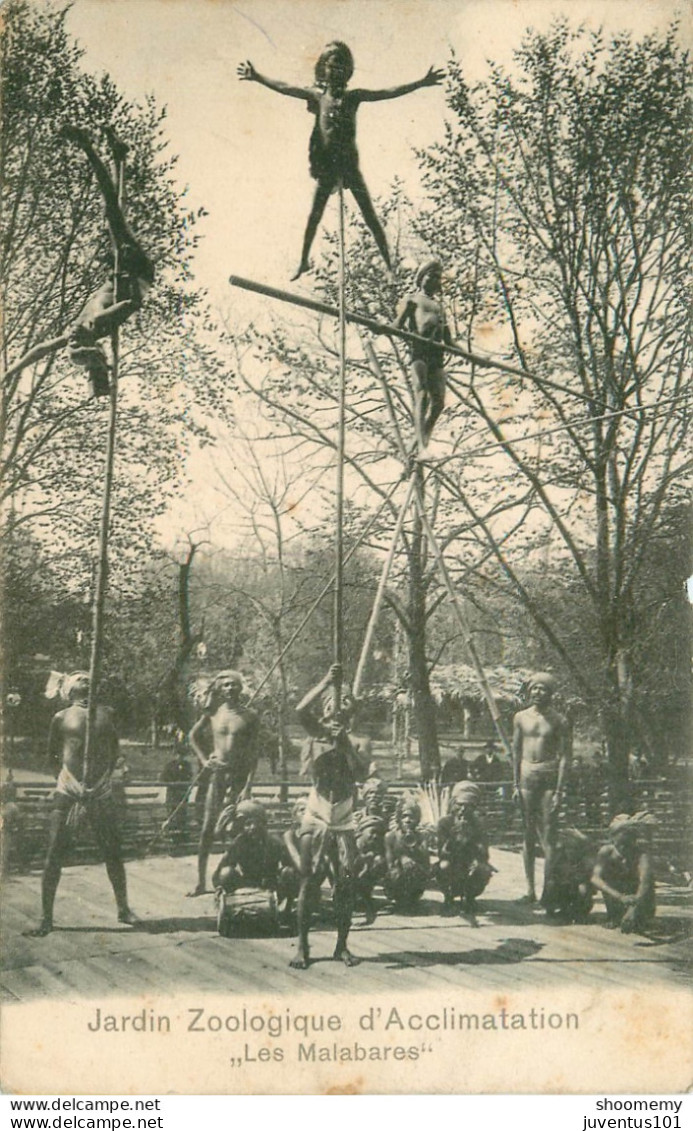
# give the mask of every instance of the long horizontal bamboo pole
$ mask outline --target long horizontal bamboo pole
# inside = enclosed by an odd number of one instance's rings
[[[317,300],[249,280],[232,274],[229,279],[231,285],[281,301],[287,302],[335,318],[340,317],[338,308]],[[384,323],[350,311],[345,311],[346,321],[366,328],[375,333],[396,337],[413,342],[424,342],[430,347],[431,340],[404,330],[389,323]],[[444,351],[460,357],[481,367],[497,369],[515,376],[527,379],[534,379],[530,373],[525,370],[473,354],[458,347],[440,342],[436,344]]]

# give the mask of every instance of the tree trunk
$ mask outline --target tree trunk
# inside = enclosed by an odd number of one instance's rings
[[[633,707],[633,684],[629,660],[623,649],[617,649],[609,659],[606,701],[602,713],[602,719],[606,742],[609,771],[609,808],[611,814],[631,810],[633,798],[629,775],[628,756],[633,744],[634,730]]]

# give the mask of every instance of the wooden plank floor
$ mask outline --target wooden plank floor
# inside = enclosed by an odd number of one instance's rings
[[[306,973],[288,967],[294,944],[290,937],[222,939],[216,932],[212,895],[189,900],[184,894],[195,882],[195,858],[156,857],[128,864],[131,904],[143,920],[140,929],[119,926],[115,920],[113,899],[103,865],[82,865],[65,868],[56,904],[56,930],[44,940],[27,939],[22,932],[35,923],[39,908],[40,875],[12,876],[5,880],[3,894],[3,951],[0,972],[0,998],[7,1001],[86,997],[154,991],[297,992],[306,989],[324,993],[453,988],[518,990],[565,984],[608,988],[658,984],[671,987],[691,985],[690,934],[693,921],[690,892],[661,885],[656,937],[649,939],[604,930],[602,904],[598,904],[589,924],[564,927],[548,922],[540,911],[527,910],[513,902],[523,887],[520,854],[495,849],[492,860],[499,870],[479,904],[481,929],[473,930],[461,919],[443,917],[440,893],[428,892],[418,915],[402,916],[383,907],[374,925],[364,926],[362,914],[355,917],[350,947],[362,960],[352,971],[330,961],[334,940],[328,904],[311,937],[313,963]]]

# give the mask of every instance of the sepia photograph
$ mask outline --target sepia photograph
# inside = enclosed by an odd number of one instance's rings
[[[1,811],[0,1086],[5,1093],[135,1095],[684,1093],[693,1073],[691,611],[691,5],[672,0],[6,0],[1,9],[2,549],[0,573]]]

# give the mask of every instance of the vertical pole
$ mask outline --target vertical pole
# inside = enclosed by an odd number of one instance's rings
[[[341,180],[338,193],[339,213],[339,356],[340,365],[339,378],[340,382],[338,420],[335,538],[335,574],[333,632],[333,660],[335,664],[343,665],[343,515],[346,381],[346,335],[344,193]],[[334,687],[335,701],[335,708],[339,709],[341,698],[341,685]]]
[[[109,409],[99,542],[99,552],[96,575],[92,622],[92,637],[89,673],[90,677],[83,771],[83,783],[88,784],[88,773],[93,753],[97,692],[101,669],[106,591],[108,580],[108,548],[116,434],[119,348],[119,332],[117,327],[113,330],[111,338],[113,361],[110,384]],[[122,205],[124,194],[124,176],[125,164],[122,158],[116,169],[119,201]],[[118,296],[119,252],[116,248],[114,259],[114,277],[113,290],[114,296]]]

